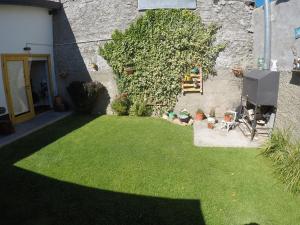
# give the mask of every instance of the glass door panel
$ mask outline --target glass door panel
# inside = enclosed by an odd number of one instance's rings
[[[20,55],[5,55],[2,57],[4,68],[4,79],[6,88],[6,92],[9,111],[12,122],[16,123],[25,121],[32,118],[34,115],[34,111],[29,73],[28,57]]]
[[[29,103],[27,94],[26,90],[26,86],[24,70],[23,61],[8,61],[7,64],[7,71],[9,76],[8,76],[10,87],[12,101],[14,112],[14,116],[18,116],[19,115],[30,111]]]

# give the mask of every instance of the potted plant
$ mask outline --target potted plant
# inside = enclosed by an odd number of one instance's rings
[[[179,118],[180,122],[184,123],[188,123],[190,119],[190,116],[187,110],[185,109],[183,109],[179,114]]]
[[[195,119],[196,121],[200,121],[205,119],[205,115],[202,109],[198,108],[195,115]]]
[[[208,127],[209,129],[213,129],[216,122],[215,115],[215,110],[213,107],[210,111],[208,119]]]
[[[210,110],[209,117],[211,118],[215,118],[215,108],[213,108]]]
[[[227,122],[231,122],[232,120],[232,114],[230,112],[226,112],[224,115],[224,121]]]
[[[208,127],[209,129],[213,129],[214,127],[214,123],[210,122],[208,122]]]

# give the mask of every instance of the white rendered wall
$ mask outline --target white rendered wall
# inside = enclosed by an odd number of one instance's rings
[[[23,50],[27,43],[43,44],[41,45],[28,45],[31,49],[30,54],[51,54],[52,73],[51,75],[55,94],[56,92],[56,86],[54,72],[53,45],[52,16],[48,14],[48,10],[43,8],[24,6],[4,5],[0,5],[0,54],[21,54],[28,53]],[[6,99],[4,88],[3,79],[2,68],[0,68],[0,107],[4,107],[7,108]]]

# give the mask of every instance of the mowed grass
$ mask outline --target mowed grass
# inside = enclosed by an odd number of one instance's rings
[[[270,162],[259,155],[260,151],[255,149],[200,148],[193,146],[193,130],[189,127],[181,127],[160,119],[127,117],[105,116],[93,119],[74,115],[0,150],[2,160],[0,169],[0,224],[44,224],[67,225],[82,224],[125,225],[170,225],[181,224],[190,225],[197,224],[217,225],[230,224],[291,225],[300,225],[300,197],[284,191],[284,187],[275,177]]]

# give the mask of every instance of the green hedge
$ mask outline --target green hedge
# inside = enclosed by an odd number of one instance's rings
[[[106,43],[99,51],[100,55],[104,57],[117,75],[119,91],[127,93],[131,99],[146,98],[148,102],[154,104],[154,110],[160,110],[163,105],[166,109],[174,106],[178,95],[181,91],[180,81],[182,76],[189,71],[194,64],[202,64],[204,74],[214,74],[214,65],[219,52],[225,48],[225,44],[215,44],[216,34],[218,27],[214,24],[206,26],[201,22],[201,18],[191,11],[187,10],[149,10],[142,16],[133,23],[123,32],[116,30],[112,36],[112,41]],[[133,65],[136,72],[132,75],[126,75],[124,68],[129,65]]]

